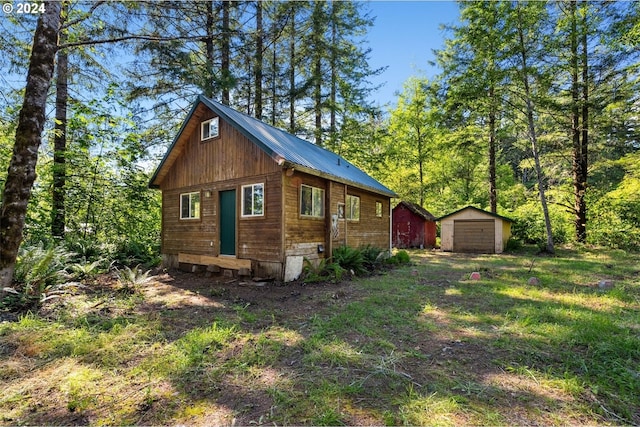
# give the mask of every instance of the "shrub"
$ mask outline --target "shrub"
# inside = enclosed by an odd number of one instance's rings
[[[510,215],[514,222],[512,225],[512,234],[514,238],[528,244],[536,244],[542,248],[546,247],[546,230],[543,212],[538,202],[529,202],[519,207]],[[570,215],[561,208],[554,205],[549,205],[549,214],[552,228],[554,243],[559,244],[566,243],[572,239],[572,224]]]
[[[409,254],[405,250],[401,250],[387,260],[389,263],[398,265],[401,264],[410,264],[411,260]]]
[[[154,241],[147,242],[128,239],[123,241],[118,244],[118,249],[116,257],[119,263],[125,265],[131,265],[137,263],[141,263],[147,266],[156,266],[161,263],[159,238]]]

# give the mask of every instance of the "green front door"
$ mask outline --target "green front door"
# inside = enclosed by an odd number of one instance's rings
[[[236,255],[236,190],[220,191],[220,202],[219,206],[220,216],[220,255]]]

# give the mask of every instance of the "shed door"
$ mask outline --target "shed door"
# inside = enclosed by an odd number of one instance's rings
[[[454,228],[453,251],[458,252],[495,253],[495,220],[490,219],[488,220],[454,220]]]
[[[220,202],[219,206],[220,214],[220,255],[236,255],[236,190],[220,191]]]

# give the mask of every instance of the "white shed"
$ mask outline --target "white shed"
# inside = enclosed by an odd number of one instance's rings
[[[502,253],[506,247],[507,242],[511,235],[511,225],[513,221],[508,218],[479,209],[472,206],[466,207],[437,219],[441,224],[441,247],[442,251],[461,252],[492,253]]]

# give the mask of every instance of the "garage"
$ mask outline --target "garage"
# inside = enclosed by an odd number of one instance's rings
[[[441,247],[442,251],[470,253],[502,253],[506,247],[507,242],[511,235],[511,226],[512,220],[503,216],[495,214],[472,206],[468,206],[437,219],[441,224]]]

